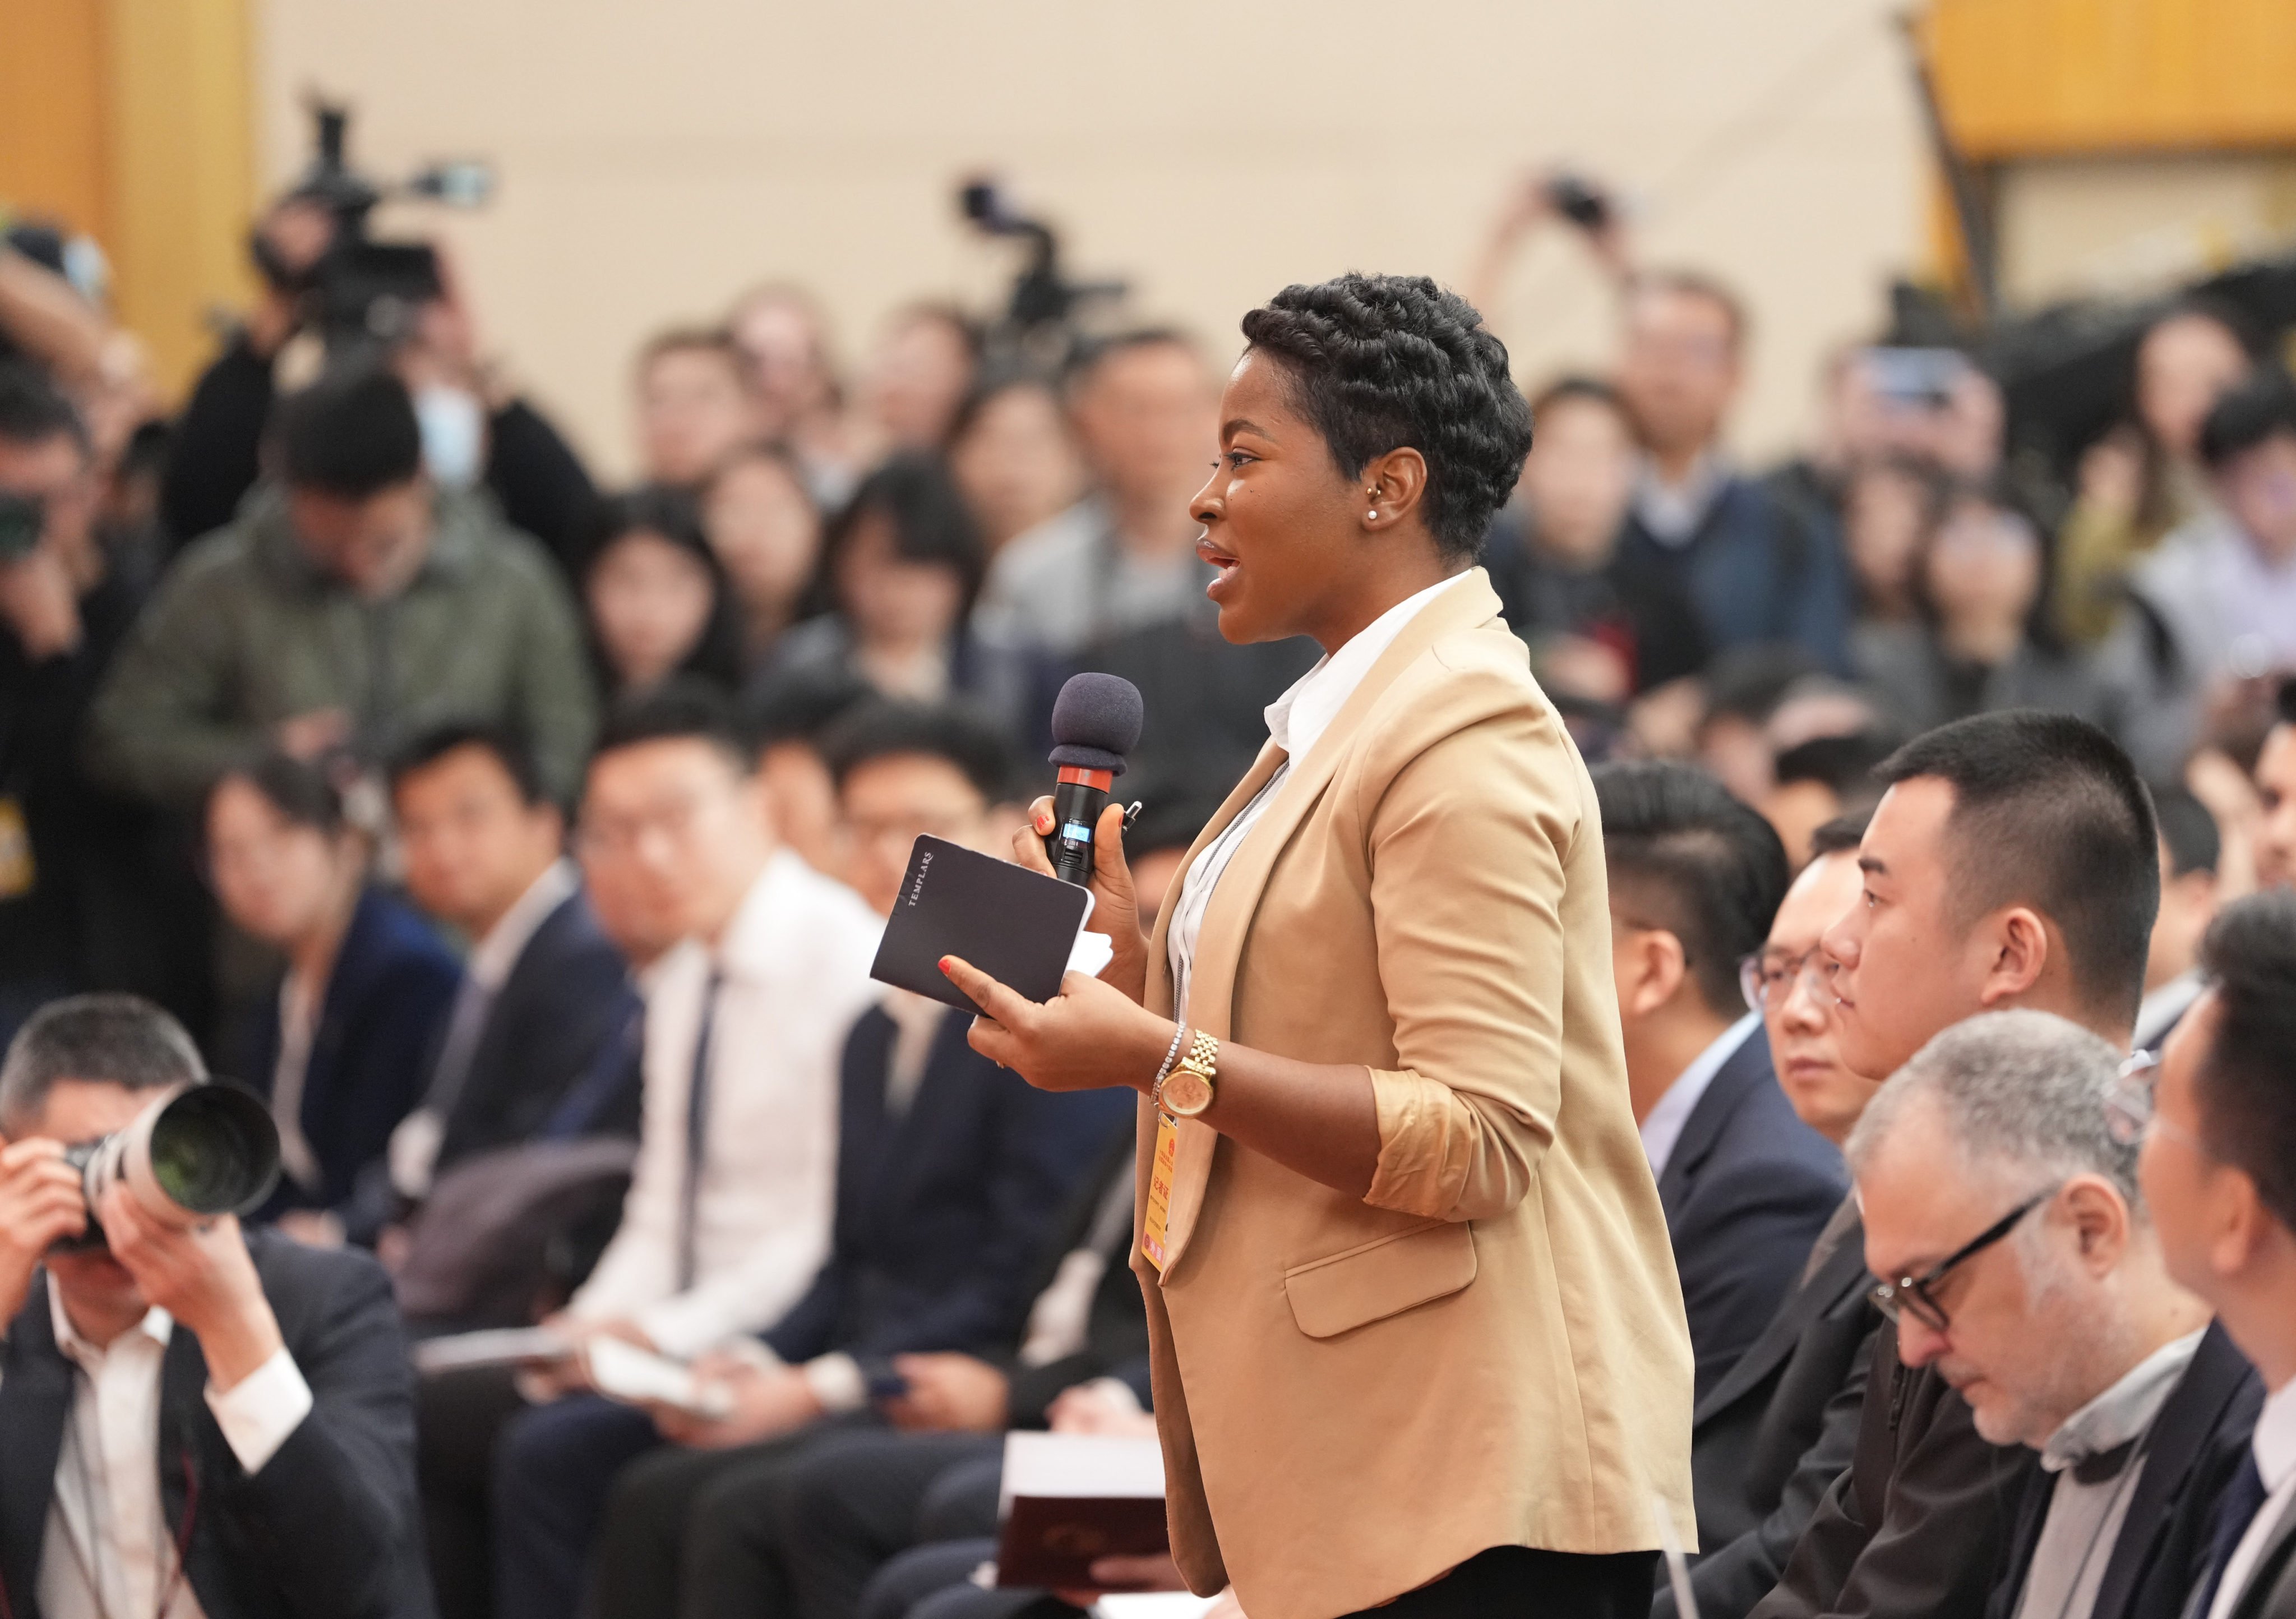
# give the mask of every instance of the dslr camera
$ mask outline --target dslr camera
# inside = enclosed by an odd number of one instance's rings
[[[184,1230],[226,1214],[246,1214],[263,1204],[280,1178],[279,1138],[266,1106],[254,1093],[230,1083],[206,1081],[173,1088],[152,1102],[125,1130],[68,1148],[65,1161],[78,1171],[90,1219],[83,1235],[55,1245],[67,1251],[103,1247],[108,1240],[94,1212],[100,1200],[113,1186],[122,1186],[140,1207],[163,1224]]]
[[[444,292],[437,255],[428,242],[376,240],[369,234],[370,215],[378,203],[392,196],[420,198],[470,209],[484,204],[493,193],[494,172],[483,160],[460,160],[430,164],[398,184],[374,180],[352,168],[347,157],[349,108],[314,98],[315,153],[309,167],[281,201],[316,203],[331,216],[333,227],[331,244],[315,263],[300,271],[284,262],[259,228],[251,234],[250,251],[258,269],[273,286],[301,300],[305,323],[317,333],[331,353],[348,346],[394,344],[412,333],[418,309]]]

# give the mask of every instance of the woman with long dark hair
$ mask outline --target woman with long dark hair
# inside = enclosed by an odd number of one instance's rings
[[[1218,462],[1192,504],[1224,637],[1235,643],[1308,635],[1327,655],[1269,710],[1270,742],[1203,834],[1143,937],[1114,809],[1099,825],[1095,924],[1116,940],[1108,970],[1039,1006],[953,957],[944,970],[985,1011],[973,1043],[1046,1089],[1129,1086],[1141,1091],[1138,1235],[1175,1559],[1199,1592],[1229,1582],[1250,1619],[1324,1619],[1374,1608],[1387,1619],[1528,1612],[1622,1619],[1648,1613],[1663,1508],[1688,1526],[1692,1356],[1665,1222],[1630,1107],[1612,983],[1603,838],[1590,780],[1474,558],[1525,457],[1531,423],[1500,345],[1465,302],[1422,278],[1352,276],[1287,290],[1243,320],[1248,346],[1222,397]],[[1015,851],[1045,869],[1042,843],[1024,828]]]

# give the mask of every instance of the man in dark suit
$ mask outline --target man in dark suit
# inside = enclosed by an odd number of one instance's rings
[[[0,1076],[0,1311],[10,1323],[0,1360],[0,1594],[21,1619],[200,1611],[211,1619],[424,1619],[431,1608],[421,1566],[414,1480],[412,1392],[403,1339],[382,1272],[364,1256],[302,1247],[223,1218],[187,1229],[166,1222],[116,1184],[91,1215],[63,1147],[123,1129],[167,1089],[206,1081],[194,1047],[168,1015],[134,997],[94,995],[50,1004],[19,1032]]]
[[[1838,1149],[1799,1120],[1777,1083],[1759,1014],[1747,1010],[1739,965],[1761,947],[1788,881],[1784,851],[1767,822],[1702,772],[1674,764],[1607,765],[1594,773],[1608,865],[1615,976],[1631,1097],[1664,1207],[1688,1318],[1699,1397],[1715,1386],[1763,1330],[1802,1270],[1815,1241],[1848,1188]]]
[[[422,1102],[394,1131],[388,1162],[362,1188],[352,1237],[370,1241],[383,1221],[422,1201],[439,1173],[475,1155],[534,1138],[578,1086],[604,1063],[620,1078],[634,1079],[627,1063],[614,1058],[639,1011],[626,962],[590,910],[575,865],[563,855],[564,817],[546,795],[532,753],[519,738],[497,728],[458,724],[424,734],[395,762],[390,781],[409,892],[426,911],[472,941],[464,981],[432,1062]],[[592,1131],[636,1134],[638,1090],[632,1083],[593,1107]]]
[[[2139,999],[2161,878],[2151,799],[2126,755],[2097,728],[2071,717],[2008,711],[1956,722],[1916,738],[1876,768],[1890,786],[1860,842],[1861,895],[1824,937],[1843,1062],[1869,1077],[1891,1075],[1941,1030],[1982,1011],[2024,1007],[2056,1013],[2125,1050]],[[1973,1616],[1983,1612],[2013,1529],[2013,1508],[2036,1463],[2024,1446],[1990,1443],[1976,1426],[1970,1405],[1935,1366],[1908,1367],[1893,1325],[1874,1335],[1851,1463],[1822,1498],[1775,1588],[1753,1610],[1757,1619],[1805,1619],[1853,1612]]]
[[[765,1605],[775,1565],[748,1541],[757,1519],[749,1504],[773,1491],[816,1437],[946,1399],[947,1357],[992,1354],[1009,1342],[1029,1302],[1025,1287],[1047,1222],[1131,1114],[1111,1093],[1042,1093],[971,1049],[968,1014],[895,991],[856,1023],[843,1051],[832,1250],[807,1294],[763,1336],[764,1357],[712,1356],[701,1370],[729,1393],[734,1414],[715,1422],[657,1411],[656,1424],[675,1445],[631,1464],[613,1488],[593,1564],[592,1607],[602,1618]],[[880,910],[897,900],[909,849],[919,833],[982,840],[988,805],[1003,783],[1003,745],[994,732],[961,712],[882,703],[855,712],[825,739],[859,892]]]
[[[1932,1367],[1964,1396],[1985,1441],[2038,1451],[1988,1611],[2001,1619],[2175,1619],[2205,1568],[2210,1514],[2244,1451],[2261,1395],[2252,1371],[2220,1332],[2210,1332],[2208,1306],[2175,1284],[2137,1189],[2136,1132],[2113,1129],[2108,1113],[2124,1056],[2101,1037],[2046,1012],[2017,1010],[1981,1015],[1946,1030],[1902,1066],[1869,1107],[1849,1143],[1872,1262],[1886,1284],[1874,1296],[1896,1323],[1900,1359],[1912,1368]]]
[[[2136,1069],[2116,1099],[2124,1135],[2144,1137],[2138,1172],[2174,1278],[2217,1310],[2221,1327],[2253,1362],[2269,1393],[2209,1526],[2204,1567],[2185,1612],[2193,1619],[2290,1619],[2296,1615],[2296,895],[2283,890],[2235,901],[2210,925],[2201,956],[2211,984],[2169,1036],[2156,1070]]]
[[[1697,1402],[1692,1426],[1692,1460],[1700,1547],[1690,1574],[1702,1619],[1740,1619],[1772,1588],[1816,1505],[1853,1455],[1871,1338],[1881,1319],[1868,1301],[1862,1229],[1854,1199],[1845,1198],[1822,1231],[1799,1280],[1755,1342]],[[1789,888],[1761,949],[1744,972],[1750,996],[1759,1007],[1780,1085],[1800,1120],[1839,1147],[1878,1087],[1841,1059],[1833,1002],[1817,946],[1824,930],[1855,902],[1862,885],[1856,851],[1865,820],[1862,817],[1829,822],[1812,834],[1812,859]],[[1677,1601],[1669,1583],[1659,1588],[1652,1619],[1676,1619]]]

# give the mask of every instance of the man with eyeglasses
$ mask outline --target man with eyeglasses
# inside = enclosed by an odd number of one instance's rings
[[[1882,1089],[1848,1147],[1864,1214],[1875,1304],[1894,1322],[1904,1362],[1934,1370],[1968,1401],[1978,1433],[1993,1444],[2038,1451],[2039,1471],[2005,1497],[2017,1516],[2005,1564],[1987,1610],[1993,1619],[2177,1619],[2208,1553],[2210,1509],[2243,1451],[2259,1397],[2253,1372],[2202,1303],[2171,1279],[2159,1232],[2137,1189],[2136,1137],[2108,1114],[2121,1055],[2097,1035],[2046,1013],[2011,1010],[1967,1020],[1933,1039]]]
[[[808,1287],[829,1248],[835,1160],[839,1054],[847,1031],[875,993],[867,974],[882,924],[859,898],[778,845],[753,753],[722,699],[703,688],[676,684],[611,717],[589,767],[577,836],[628,856],[640,898],[685,939],[652,969],[647,987],[640,1158],[619,1230],[559,1322],[578,1336],[610,1335],[685,1360],[776,1322]],[[662,1442],[648,1412],[585,1393],[579,1360],[560,1363],[544,1380],[567,1395],[513,1417],[494,1451],[495,1613],[507,1619],[571,1616],[606,1492],[623,1465]]]
[[[2202,951],[2210,986],[2169,1039],[2157,1068],[2135,1073],[2116,1100],[2125,1136],[2143,1138],[2139,1178],[2157,1219],[2169,1272],[2218,1311],[2221,1325],[2256,1367],[2269,1394],[2211,1524],[2207,1562],[2185,1613],[2193,1619],[2288,1619],[2296,1615],[2296,892],[2254,895],[2227,908],[2212,925]]]
[[[1878,1079],[1893,1073],[1942,1030],[1982,1012],[2023,1007],[2054,1013],[2126,1051],[2141,994],[2160,883],[2156,824],[2149,796],[2126,754],[2098,728],[2070,717],[2014,710],[1961,720],[1919,736],[1876,768],[1889,786],[1859,844],[1862,885],[1855,903],[1825,933],[1841,1056],[1850,1068]],[[1933,1367],[1903,1363],[1895,1329],[1875,1334],[1852,1462],[1820,1500],[1776,1587],[1752,1610],[1758,1619],[1811,1619],[1830,1615],[1973,1615],[1982,1608],[2014,1523],[2006,1507],[2031,1456],[1990,1444],[1974,1427],[1969,1404]]]
[[[1720,1383],[1771,1319],[1848,1187],[1838,1149],[1797,1120],[1776,1083],[1759,1014],[1747,1008],[1738,967],[1764,938],[1788,882],[1784,847],[1767,822],[1704,773],[1677,763],[1609,763],[1593,772],[1608,870],[1613,965],[1631,1102],[1663,1207],[1688,1320],[1699,1398]]]
[[[1692,1457],[1701,1555],[1690,1573],[1700,1619],[1740,1619],[1771,1590],[1822,1496],[1851,1460],[1859,1424],[1859,1401],[1879,1317],[1870,1303],[1856,1199],[1844,1197],[1820,1234],[1798,1279],[1759,1335],[1694,1409]],[[1830,967],[1818,945],[1823,933],[1856,900],[1862,883],[1856,858],[1865,818],[1831,820],[1811,834],[1811,859],[1788,890],[1761,948],[1740,965],[1746,1002],[1761,1015],[1778,1084],[1801,1121],[1839,1147],[1879,1087],[1841,1061]],[[1652,1619],[1677,1619],[1671,1587],[1658,1592]]]

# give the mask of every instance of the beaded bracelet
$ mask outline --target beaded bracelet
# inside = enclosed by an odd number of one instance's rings
[[[1176,1023],[1175,1033],[1170,1045],[1156,1074],[1150,1095],[1152,1105],[1160,1105],[1161,1087],[1177,1062],[1186,1031],[1185,1023]]]

